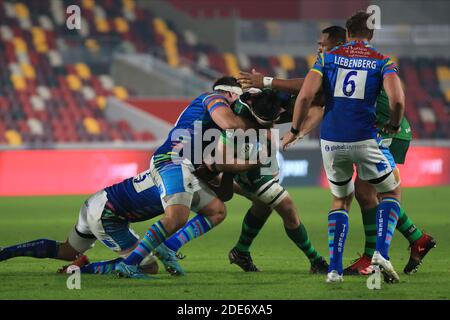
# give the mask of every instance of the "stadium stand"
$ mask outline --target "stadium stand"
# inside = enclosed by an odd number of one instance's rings
[[[57,23],[58,19],[52,12],[54,1],[32,1],[22,2],[0,1],[0,38],[0,56],[5,57],[0,60],[0,143],[16,146],[26,145],[33,147],[56,143],[121,141],[150,141],[154,139],[149,131],[140,132],[133,130],[126,121],[112,122],[107,119],[103,111],[106,106],[107,96],[114,96],[121,100],[128,99],[128,89],[114,85],[105,68],[99,65],[89,65],[85,63],[65,63],[59,50],[66,28]],[[115,26],[118,33],[125,31],[127,23],[122,20],[115,20]],[[95,33],[106,31],[104,21],[97,19]],[[84,43],[89,50],[95,50],[98,40],[90,39]],[[94,2],[83,1],[84,5],[89,6]],[[66,45],[71,45],[68,39]]]
[[[154,15],[146,8],[141,8],[132,0],[115,1],[111,0],[94,1],[90,0],[66,1],[20,1],[0,0],[0,56],[4,57],[0,62],[0,144],[5,143],[12,146],[51,143],[129,140],[148,141],[155,139],[150,132],[136,132],[126,121],[114,122],[107,119],[104,112],[109,95],[122,100],[133,98],[133,92],[115,84],[109,75],[109,60],[105,63],[103,59],[109,57],[115,52],[152,54],[174,68],[190,68],[200,76],[212,80],[212,75],[222,74],[235,75],[240,69],[247,70],[253,68],[265,74],[286,78],[302,77],[315,60],[315,54],[299,57],[284,54],[277,56],[255,56],[232,52],[221,52],[211,44],[203,41],[191,30],[180,31],[173,22]],[[398,62],[407,93],[407,115],[413,127],[413,133],[416,138],[449,138],[450,80],[450,60],[442,59],[399,57]],[[72,4],[78,4],[83,9],[82,30],[69,30],[65,25],[65,17],[60,9]],[[257,31],[262,38],[277,30],[276,22],[264,22]],[[186,11],[182,1],[172,0],[174,6]],[[197,14],[193,8],[189,14]]]
[[[324,19],[343,18],[351,14],[354,9],[354,4],[349,1],[342,1],[338,2],[331,0],[312,1],[306,0],[289,1],[265,2],[257,0],[235,1],[225,0],[216,0],[212,1],[206,0],[169,0],[172,5],[192,16],[197,17],[222,18],[236,16],[248,19],[267,19],[290,20],[301,19],[305,17],[310,18]],[[362,8],[367,6],[369,1],[361,1],[358,3]]]

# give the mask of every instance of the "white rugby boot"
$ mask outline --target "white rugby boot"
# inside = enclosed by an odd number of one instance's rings
[[[332,270],[332,271],[328,273],[326,279],[326,283],[330,283],[343,282],[343,275],[339,275],[337,271],[336,270]]]
[[[379,266],[380,269],[384,277],[385,282],[390,283],[398,283],[400,279],[397,273],[394,269],[392,265],[389,260],[386,259],[377,251],[376,250],[372,258],[371,262],[373,266]]]

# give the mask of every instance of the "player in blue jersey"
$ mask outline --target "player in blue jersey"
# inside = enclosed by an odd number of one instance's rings
[[[372,270],[371,259],[375,250],[376,242],[376,217],[378,202],[377,192],[373,185],[366,181],[362,181],[357,175],[355,182],[355,197],[361,209],[362,219],[364,227],[365,239],[364,253],[344,270],[344,275],[370,274]],[[430,235],[422,231],[419,227],[415,225],[402,208],[396,227],[409,242],[410,258],[404,269],[404,273],[409,274],[415,273],[426,255],[436,244],[436,240]],[[263,88],[272,88],[298,94],[303,83],[304,78],[290,79],[279,79],[267,77],[253,70],[251,73],[241,72],[238,81],[244,89],[250,87]],[[379,133],[389,146],[392,155],[397,164],[404,164],[411,136],[411,129],[406,118],[403,117],[400,133],[393,135],[388,135],[383,132]],[[328,51],[346,42],[346,29],[339,26],[331,26],[322,30],[322,33],[318,42],[319,46],[318,52]],[[323,115],[323,109],[322,105],[317,106],[313,104],[308,112],[308,118],[305,122],[302,130],[305,135],[322,121]],[[378,97],[376,105],[376,112],[378,125],[383,124],[389,120],[389,102],[384,89]],[[317,98],[315,104],[320,103],[321,97]],[[292,119],[292,109],[289,109],[289,113]]]
[[[324,258],[316,251],[309,238],[305,225],[300,219],[296,208],[292,199],[288,193],[280,184],[278,180],[278,166],[276,162],[276,158],[272,158],[270,164],[245,171],[234,176],[235,184],[234,183],[235,192],[249,199],[253,203],[244,218],[241,234],[237,243],[229,253],[230,263],[234,263],[247,272],[255,272],[260,271],[255,265],[250,254],[250,246],[273,211],[277,212],[283,220],[284,229],[287,235],[305,255],[311,263],[310,272],[315,273],[327,273],[328,265]],[[255,93],[248,92],[232,105],[233,111],[238,115],[253,121],[259,129],[271,128],[275,121],[282,121],[285,107],[291,103],[290,95],[286,95],[274,90],[255,90],[249,89]],[[178,261],[176,253],[181,247],[194,238],[202,229],[200,224],[195,228],[190,225],[186,225],[156,249],[157,255],[169,273],[176,275],[183,275],[184,271]],[[224,134],[218,146],[218,150],[234,145],[231,138]],[[259,144],[264,145],[271,144],[265,149],[272,149],[273,155],[276,149],[274,143],[266,142],[264,138],[258,138]]]
[[[203,93],[191,102],[181,114],[174,127],[170,132],[166,141],[155,151],[150,163],[150,174],[157,185],[164,210],[164,218],[152,225],[140,243],[126,259],[117,266],[117,273],[125,277],[140,277],[138,266],[140,262],[170,236],[186,224],[195,192],[201,192],[205,199],[209,196],[209,201],[199,213],[214,212],[225,214],[225,204],[212,193],[207,186],[200,185],[199,181],[193,174],[195,167],[203,163],[204,149],[211,144],[206,136],[212,132],[219,132],[226,129],[248,129],[250,122],[235,115],[229,106],[242,94],[242,90],[236,79],[232,77],[224,77],[215,82],[213,92]]]
[[[325,98],[325,110],[321,130],[321,144],[324,166],[333,196],[332,208],[328,215],[330,259],[330,267],[326,282],[338,282],[343,280],[342,258],[348,227],[348,206],[354,191],[353,176],[353,165],[356,163],[359,179],[372,183],[380,195],[381,200],[377,208],[377,235],[376,250],[372,258],[372,265],[381,269],[386,279],[391,282],[399,282],[399,277],[389,260],[388,251],[400,211],[400,181],[394,170],[395,163],[388,149],[382,145],[376,125],[375,103],[383,85],[388,96],[390,105],[390,122],[384,125],[382,131],[394,134],[399,130],[404,111],[404,94],[397,72],[397,68],[390,58],[381,54],[369,44],[374,32],[366,26],[369,14],[360,11],[346,22],[348,42],[327,52],[320,53],[315,64],[304,80],[301,90],[297,98],[291,130],[283,138],[284,149],[297,140],[299,130],[315,95],[322,86]]]
[[[46,239],[40,239],[4,248],[0,252],[0,262],[12,258],[25,256],[37,258],[50,258],[71,261],[79,259],[78,264],[87,264],[87,259],[83,254],[92,247],[96,240],[100,241],[113,251],[124,257],[137,245],[139,238],[129,225],[131,223],[150,219],[162,213],[163,209],[159,197],[158,191],[149,175],[148,169],[147,171],[101,190],[90,197],[84,202],[80,209],[78,220],[65,242]],[[109,270],[98,270],[100,274]]]
[[[83,273],[109,273],[114,270],[115,262],[120,262],[122,258],[114,260],[110,263],[98,263],[88,264],[87,257],[83,254],[92,247],[97,239],[124,259],[139,243],[139,237],[130,227],[130,223],[152,219],[164,212],[158,190],[150,176],[149,169],[135,176],[108,187],[96,193],[86,200],[80,210],[78,220],[65,242],[46,239],[40,239],[4,248],[0,252],[0,262],[17,257],[50,258],[71,261],[75,260],[74,264],[80,266]],[[190,220],[188,224],[197,223],[208,223],[211,227],[219,224],[226,217],[222,214],[216,215],[209,213],[208,216],[197,216]],[[156,273],[158,269],[154,258],[150,258],[141,263],[141,269],[148,273]],[[224,194],[224,201],[230,198],[222,192],[224,188],[230,189],[232,180],[225,177],[222,182],[229,181],[229,186],[224,185],[213,189],[219,196]],[[192,211],[198,211],[203,207],[205,202],[198,193],[196,199],[191,205]]]
[[[162,249],[172,246],[174,241],[184,243],[200,236],[207,232],[223,220],[224,215],[209,217],[211,216],[196,215],[178,232],[173,236],[158,246],[156,250],[159,254],[166,253],[162,261],[170,273],[178,275],[185,273],[176,261],[175,252],[172,256],[167,249]],[[109,273],[119,267],[122,261],[118,259],[94,263],[86,266],[82,269],[82,272],[99,273]],[[233,177],[222,174],[220,188],[214,190],[216,194],[221,194],[220,199],[226,201],[231,198],[232,193],[232,179],[229,180],[230,184],[226,182],[228,177]],[[248,170],[248,169],[260,165],[246,164],[241,164],[217,163],[212,167],[216,170],[235,172]],[[209,182],[213,178],[209,175],[205,175],[208,171],[204,165],[197,167],[195,174],[204,181]],[[264,99],[258,99],[257,105],[262,107],[266,103]],[[143,277],[142,272],[135,272],[132,277]],[[273,107],[265,108],[272,112]],[[277,191],[284,193],[284,188]],[[98,269],[107,271],[105,272],[98,272]],[[218,148],[217,153],[221,154],[220,148]],[[225,190],[231,191],[226,194]],[[252,109],[258,108],[255,105]],[[273,194],[272,197],[274,197],[278,194]],[[261,97],[266,96],[262,93]],[[269,201],[268,195],[266,201]],[[256,111],[247,111],[249,112],[257,112]]]
[[[123,255],[128,255],[124,262],[120,264],[122,268],[119,272],[126,276],[140,275],[139,266],[149,253],[161,243],[171,234],[186,224],[191,208],[201,215],[219,217],[222,221],[226,213],[223,201],[203,182],[194,175],[195,168],[202,163],[202,158],[198,164],[186,155],[199,146],[194,144],[196,135],[200,135],[200,151],[204,147],[201,135],[208,129],[215,128],[221,129],[246,128],[250,122],[235,115],[229,108],[229,104],[235,101],[243,91],[233,77],[223,77],[215,83],[213,92],[202,94],[189,105],[181,115],[165,143],[155,151],[150,168],[143,177],[136,177],[133,183],[135,187],[140,184],[152,183],[151,191],[152,201],[145,200],[137,201],[129,196],[130,191],[142,196],[141,190],[135,189],[116,191],[133,182],[127,181],[91,196],[82,208],[78,228],[73,231],[67,242],[71,246],[59,245],[56,241],[43,239],[21,245],[5,248],[1,251],[0,260],[3,255],[4,260],[14,256],[50,257],[71,260],[78,254],[87,250],[95,240],[94,236]],[[164,218],[151,226],[140,245],[136,246],[136,237],[131,241],[132,230],[127,230],[106,232],[102,221],[104,214],[126,211],[127,217],[122,217],[126,219],[143,212],[150,203],[158,205],[151,218],[165,212]],[[211,229],[215,224],[213,219],[205,224]],[[117,201],[109,199],[108,193],[117,196]],[[184,147],[190,139],[192,143],[188,148]],[[200,124],[200,134],[195,132]],[[106,262],[103,266],[112,266]],[[134,203],[140,205],[133,208]],[[106,224],[111,224],[109,220]]]

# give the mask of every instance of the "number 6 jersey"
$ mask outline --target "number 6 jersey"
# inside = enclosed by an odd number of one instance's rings
[[[397,67],[389,57],[383,55],[365,41],[353,41],[337,47],[328,52],[319,54],[316,62],[311,70],[320,74],[324,78],[322,83],[325,99],[325,111],[321,129],[321,139],[339,142],[353,142],[376,138],[377,134],[375,105],[382,86],[384,77],[390,74],[398,73]]]

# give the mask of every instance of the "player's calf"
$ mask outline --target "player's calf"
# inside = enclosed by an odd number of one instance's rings
[[[286,229],[293,229],[298,228],[300,224],[300,220],[294,203],[290,197],[291,196],[286,196],[275,208],[275,209],[279,215],[280,215],[283,220],[284,225]]]

